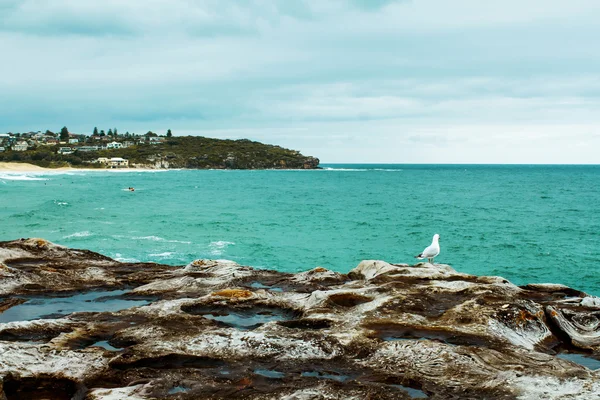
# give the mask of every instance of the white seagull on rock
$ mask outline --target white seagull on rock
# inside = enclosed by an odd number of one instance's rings
[[[421,259],[427,258],[429,263],[433,264],[433,258],[440,254],[439,238],[439,234],[435,234],[433,237],[432,244],[426,248],[425,248],[423,252],[414,258]]]

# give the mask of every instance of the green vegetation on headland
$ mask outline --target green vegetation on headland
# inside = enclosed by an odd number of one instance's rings
[[[0,136],[0,161],[11,162],[25,162],[48,168],[69,166],[84,168],[105,168],[108,164],[97,161],[102,159],[121,158],[128,160],[129,167],[144,168],[234,169],[318,169],[319,159],[306,156],[297,151],[245,139],[235,140],[226,140],[195,136],[173,136],[170,130],[163,137],[151,132],[143,135],[118,134],[116,128],[107,135],[95,128],[91,136],[69,134],[65,127],[58,135],[51,132],[14,135],[10,134]]]

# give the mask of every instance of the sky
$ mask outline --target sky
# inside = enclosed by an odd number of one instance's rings
[[[233,139],[246,138],[295,149],[329,163],[600,163],[600,1],[596,0],[452,0],[89,0],[0,0],[0,132],[24,132],[68,127],[71,132],[91,134],[94,127],[140,133],[173,131],[173,135],[196,135]]]

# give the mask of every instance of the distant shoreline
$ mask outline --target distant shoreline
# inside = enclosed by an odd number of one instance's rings
[[[20,162],[0,162],[0,173],[27,173],[36,172],[45,173],[70,171],[89,172],[113,172],[136,171],[140,172],[147,171],[158,171],[181,170],[244,170],[242,169],[212,168],[208,169],[200,168],[138,168],[134,167],[122,168],[87,168],[65,167],[50,168],[37,166],[33,164]],[[275,171],[280,170],[282,171],[287,170],[300,171],[323,170],[319,167],[312,169],[297,169],[293,168],[289,169],[278,168],[268,169],[252,169],[255,170],[271,170]]]
[[[4,173],[9,172],[21,173],[22,172],[50,172],[57,171],[55,172],[74,171],[96,171],[100,172],[111,171],[138,171],[153,170],[148,168],[83,168],[67,167],[47,168],[28,163],[16,162],[0,162],[0,172]]]

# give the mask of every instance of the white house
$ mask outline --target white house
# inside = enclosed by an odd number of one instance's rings
[[[75,151],[72,148],[68,147],[60,147],[57,153],[65,155],[71,154]]]
[[[118,157],[109,158],[103,157],[101,157],[96,160],[97,163],[105,164],[110,168],[128,168],[128,165],[129,161],[125,159]]]
[[[115,141],[112,142],[107,144],[106,147],[108,149],[119,149],[123,147],[124,146],[120,143]]]
[[[0,146],[0,152],[4,152],[5,151],[5,147]]]
[[[69,144],[75,144],[79,143],[79,139],[75,138],[70,138],[68,141]]]
[[[24,141],[20,141],[12,146],[12,150],[15,151],[25,151],[28,149],[28,145],[27,142]]]
[[[109,160],[108,165],[111,168],[127,168],[128,166],[128,160],[118,157],[114,157]]]

